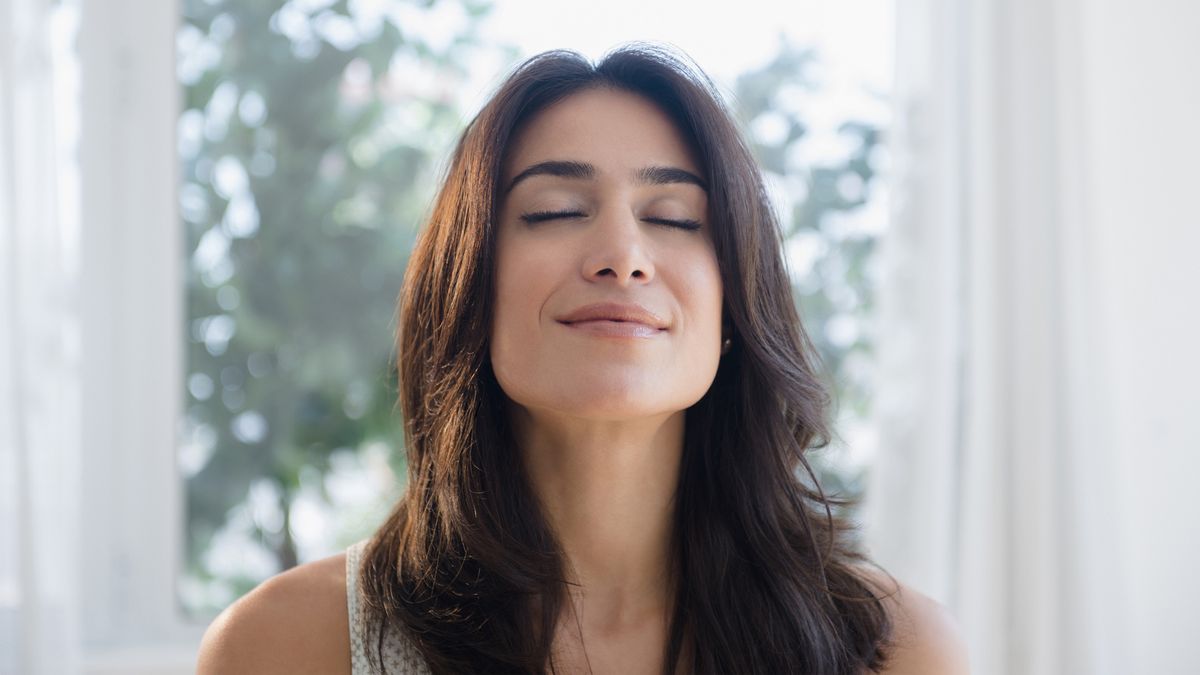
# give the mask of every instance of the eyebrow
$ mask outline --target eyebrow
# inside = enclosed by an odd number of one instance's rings
[[[594,180],[598,171],[593,165],[585,162],[558,160],[550,160],[535,164],[527,168],[514,177],[505,192],[506,195],[521,181],[536,175],[546,175],[579,180]],[[682,183],[696,185],[707,193],[708,187],[704,180],[692,173],[681,168],[669,166],[651,166],[641,168],[634,173],[635,181],[640,184],[653,185],[661,185]]]

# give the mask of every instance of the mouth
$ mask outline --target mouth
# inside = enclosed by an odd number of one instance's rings
[[[669,324],[649,309],[637,303],[608,301],[590,304],[578,308],[568,314],[556,318],[559,322],[569,325],[595,324],[603,328],[605,324],[628,324],[624,326],[607,326],[615,329],[632,330],[637,326],[653,331],[666,330]]]
[[[619,338],[652,338],[666,332],[666,329],[662,329],[640,322],[609,319],[589,319],[571,322],[559,322],[569,329],[593,336]]]

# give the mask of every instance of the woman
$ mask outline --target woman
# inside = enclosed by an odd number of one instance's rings
[[[234,605],[209,629],[201,655],[201,672],[670,673],[965,673],[965,657],[953,622],[939,605],[878,572],[847,541],[849,524],[833,518],[803,452],[828,443],[828,397],[816,371],[814,353],[796,314],[781,253],[781,234],[756,165],[711,82],[682,59],[658,47],[634,43],[611,53],[595,67],[574,52],[553,51],[532,58],[515,71],[465,130],[408,267],[401,300],[398,352],[409,469],[408,491],[376,534],[346,553],[279,574]]]

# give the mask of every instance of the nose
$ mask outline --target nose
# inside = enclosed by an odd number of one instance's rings
[[[646,284],[654,278],[654,268],[640,224],[630,211],[613,209],[607,214],[601,214],[592,227],[583,262],[582,274],[588,281],[614,280],[616,284],[623,287],[638,283]]]

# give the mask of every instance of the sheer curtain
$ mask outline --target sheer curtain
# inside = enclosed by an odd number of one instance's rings
[[[949,606],[964,629],[975,675],[1131,674],[1127,617],[1129,582],[1117,486],[1118,452],[1112,439],[1113,406],[1103,287],[1118,271],[1102,269],[1090,177],[1087,98],[1082,30],[1087,26],[1081,0],[898,0],[898,33],[895,220],[883,254],[887,263],[881,303],[881,449],[868,492],[867,539],[876,558],[893,573]]]
[[[68,154],[70,128],[61,111],[72,104],[69,50],[71,12],[67,6],[47,0],[0,0],[0,384],[0,594],[0,672],[28,675],[76,672],[80,666],[77,566],[79,468],[79,335],[75,287],[78,255]]]

